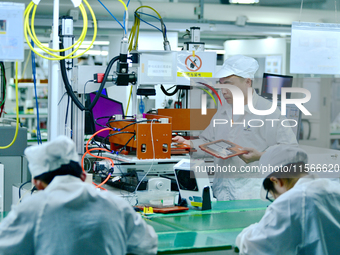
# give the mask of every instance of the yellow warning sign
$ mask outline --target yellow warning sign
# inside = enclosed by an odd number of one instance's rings
[[[177,72],[177,77],[194,78],[198,78],[202,77],[206,78],[209,77],[213,77],[213,76],[212,72]]]

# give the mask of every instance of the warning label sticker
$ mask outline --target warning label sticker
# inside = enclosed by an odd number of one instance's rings
[[[216,66],[216,52],[197,52],[196,54],[192,51],[182,51],[178,52],[177,59],[178,60],[177,65],[177,84],[186,85],[190,85],[190,78],[206,78],[213,77]]]
[[[185,63],[186,67],[189,71],[196,72],[202,67],[202,62],[201,58],[197,55],[191,55],[186,58]]]

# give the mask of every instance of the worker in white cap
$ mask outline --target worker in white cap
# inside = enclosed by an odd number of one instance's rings
[[[248,165],[253,166],[258,164],[258,160],[266,149],[276,144],[297,144],[296,138],[291,128],[282,126],[281,123],[285,118],[278,109],[273,113],[267,116],[263,115],[256,115],[249,110],[248,104],[248,95],[247,90],[252,87],[254,76],[259,66],[257,61],[253,58],[241,55],[236,55],[227,59],[214,77],[219,78],[219,83],[236,86],[243,92],[244,98],[244,115],[232,115],[233,95],[228,88],[221,89],[224,99],[223,106],[219,108],[211,121],[209,126],[200,134],[199,139],[189,141],[179,136],[172,138],[176,142],[190,144],[198,151],[195,156],[204,156],[204,152],[200,150],[198,146],[209,141],[213,141],[222,139],[230,141],[243,147],[249,153],[241,156],[229,158],[225,160],[215,157],[214,160],[215,169],[223,169],[223,166],[231,166],[236,168],[237,172],[227,172],[215,171],[213,190],[214,195],[219,201],[246,199],[258,199],[261,183],[256,173],[240,172],[242,166]],[[271,108],[272,103],[260,96],[252,88],[252,100],[254,108],[258,110],[267,110]],[[219,124],[215,124],[215,120],[227,120],[229,123]],[[265,121],[267,119],[276,121]],[[247,124],[251,122],[253,126]],[[233,125],[229,124],[233,121]],[[261,120],[263,124],[261,127]]]
[[[268,149],[261,157],[260,162],[266,177],[263,182],[261,197],[269,199],[273,201],[268,207],[263,217],[260,222],[252,225],[243,230],[237,237],[236,244],[239,248],[241,254],[261,254],[265,255],[280,254],[301,254],[316,255],[339,254],[340,246],[339,238],[340,234],[340,186],[338,182],[323,178],[318,179],[314,174],[308,174],[307,159],[307,154],[297,146],[282,145],[278,145]]]
[[[59,136],[55,140],[40,145],[29,147],[24,151],[29,163],[29,168],[35,185],[40,191],[23,201],[17,206],[13,207],[10,213],[0,224],[0,255],[27,254],[50,254],[55,255],[80,254],[84,255],[103,254],[124,254],[128,253],[139,254],[156,254],[158,238],[153,228],[146,223],[127,201],[111,193],[97,190],[94,185],[83,182],[85,177],[78,162],[79,158],[77,154],[74,142],[66,136]]]

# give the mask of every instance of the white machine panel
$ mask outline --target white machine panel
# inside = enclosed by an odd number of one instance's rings
[[[177,55],[177,84],[182,85],[190,85],[190,78],[210,78],[214,77],[214,75],[216,64],[216,52],[206,52],[184,51],[180,51]]]
[[[0,2],[0,61],[13,61],[18,60],[22,61],[24,58],[24,47],[23,16],[25,5],[22,3]]]
[[[77,66],[77,64],[73,69],[72,86],[73,90],[80,94],[88,93],[97,91],[100,87],[100,83],[96,83],[92,82],[93,78],[95,73],[105,73],[106,67],[107,66],[101,66],[81,65]],[[109,87],[114,85],[115,84],[111,82],[107,82],[105,86],[105,88]],[[111,70],[110,74],[111,76],[112,72]],[[86,88],[85,86],[86,83]]]
[[[138,51],[140,55],[138,75],[138,80],[140,85],[152,85],[161,84],[165,85],[168,84],[172,85],[176,84],[177,58],[177,52],[163,51],[152,51],[142,52]]]

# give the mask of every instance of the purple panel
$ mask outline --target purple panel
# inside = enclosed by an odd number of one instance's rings
[[[122,103],[106,97],[104,96],[100,96],[100,97],[96,104],[93,108],[92,110],[94,119],[96,119],[100,117],[108,116],[112,116],[116,114],[120,114],[124,116],[123,108]],[[100,124],[106,126],[107,121],[108,122],[109,118],[104,118],[97,121]],[[100,137],[105,137],[109,135],[109,131],[104,131],[100,133],[97,135]],[[95,97],[96,93],[90,93],[90,97],[91,103]],[[95,128],[96,132],[104,128],[95,124]]]

